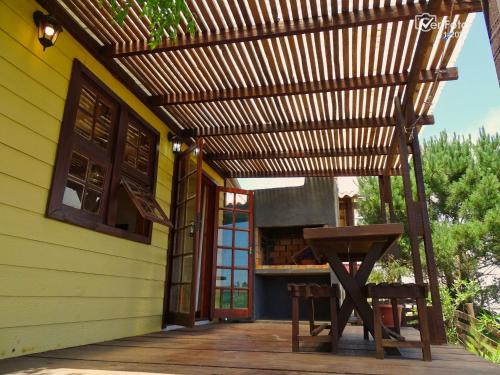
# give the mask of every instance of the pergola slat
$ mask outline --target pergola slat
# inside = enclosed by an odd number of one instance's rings
[[[241,126],[225,126],[209,128],[189,129],[185,129],[180,133],[185,137],[212,137],[236,135],[262,134],[271,133],[324,130],[335,129],[346,129],[392,127],[396,124],[394,118],[390,117],[382,117],[378,118],[343,119],[337,120],[325,120],[310,122],[299,122],[280,124],[261,124]],[[426,125],[433,125],[435,121],[433,115],[423,115],[418,122],[419,126]]]
[[[273,170],[249,172],[243,171],[231,171],[227,173],[226,178],[250,178],[273,177],[339,177],[362,176],[378,176],[383,173],[383,169],[370,169],[364,168],[362,169],[355,169],[333,170],[329,169],[321,170],[304,170],[282,171]],[[395,169],[390,171],[392,176],[400,175],[400,169]]]
[[[383,74],[379,75],[330,80],[272,85],[211,91],[177,94],[156,95],[150,96],[150,104],[157,106],[165,106],[183,104],[205,103],[232,100],[252,99],[259,98],[330,92],[357,90],[404,85],[408,83],[409,73],[395,73],[393,74]],[[440,71],[437,78],[437,71],[421,71],[418,77],[417,83],[428,83],[436,81],[440,82],[454,80],[458,79],[458,72],[456,68],[448,68]]]
[[[175,51],[212,46],[216,46],[260,40],[328,31],[333,30],[344,29],[377,24],[412,20],[417,15],[425,11],[425,6],[419,3],[413,4],[409,3],[405,5],[387,6],[380,8],[366,9],[343,13],[334,13],[332,17],[318,17],[300,20],[292,20],[279,23],[270,23],[259,25],[257,27],[223,31],[219,33],[199,33],[193,37],[186,35],[179,36],[174,40],[164,40],[160,45],[153,49],[149,48],[146,40],[137,40],[125,43],[117,43],[103,47],[103,54],[109,57],[122,57],[163,52]],[[453,9],[453,14],[459,14],[482,11],[481,1],[475,0],[469,2],[461,1],[455,2]],[[450,13],[451,7],[449,3],[445,3],[434,14],[445,16]]]
[[[339,149],[327,149],[315,150],[293,151],[281,151],[240,152],[218,153],[208,153],[203,156],[207,160],[238,160],[261,159],[273,159],[306,158],[331,157],[368,156],[377,155],[379,156],[388,154],[389,148],[385,147],[376,148],[364,147],[365,148]]]

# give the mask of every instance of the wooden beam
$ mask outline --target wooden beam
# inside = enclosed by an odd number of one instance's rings
[[[388,151],[388,147],[379,147],[375,148],[349,149],[333,149],[315,150],[293,151],[278,152],[272,151],[263,151],[240,152],[234,151],[226,153],[209,153],[204,155],[206,160],[231,160],[266,159],[300,158],[336,157],[365,156],[387,155]]]
[[[428,61],[432,50],[432,41],[438,37],[438,28],[435,29],[427,32],[420,32],[416,47],[414,56],[408,77],[408,81],[404,96],[401,102],[405,114],[409,104],[412,103],[412,109],[413,107],[414,98],[417,92],[417,86],[420,82],[420,75]],[[443,3],[443,0],[430,0],[427,4],[425,11],[432,15],[437,15]]]
[[[282,132],[309,131],[318,130],[341,129],[369,128],[390,127],[395,126],[395,119],[391,117],[379,117],[377,118],[347,119],[335,120],[328,120],[297,122],[278,124],[262,124],[238,126],[230,127],[226,126],[195,129],[186,129],[181,132],[182,136],[187,137],[210,137],[253,134],[258,134]],[[426,115],[420,118],[418,124],[421,125],[434,125],[434,116],[430,115]]]
[[[344,176],[348,177],[353,176],[379,176],[384,171],[381,169],[349,169],[347,170],[305,170],[283,171],[230,171],[226,174],[228,178],[249,178],[272,177],[339,177]],[[391,171],[392,175],[400,175],[400,169]]]
[[[164,39],[159,46],[153,49],[149,48],[147,40],[137,40],[123,43],[119,43],[105,46],[102,50],[103,54],[109,57],[122,57],[207,47],[216,46],[282,37],[313,33],[326,32],[333,30],[346,29],[356,27],[394,22],[413,20],[416,15],[423,13],[425,5],[417,3],[354,11],[347,13],[335,13],[332,17],[314,18],[302,20],[293,20],[276,23],[270,23],[251,28],[232,30],[222,30],[218,33],[199,33],[192,37],[188,34],[179,36],[175,39]],[[461,14],[482,11],[480,0],[471,1],[456,1],[453,8],[453,14]],[[436,14],[440,16],[445,16],[449,14],[451,9],[451,4],[447,2],[441,6]]]
[[[419,78],[426,63],[428,62],[432,48],[432,41],[437,38],[438,29],[435,29],[427,32],[420,32],[417,42],[414,56],[408,77],[406,89],[400,105],[402,106],[403,115],[405,120],[411,119],[408,115],[408,110],[414,108],[414,98],[417,92],[417,88],[420,78]],[[397,153],[398,140],[395,133],[394,134],[386,164],[385,173],[386,175],[393,166]],[[427,4],[425,11],[432,15],[437,14],[443,3],[443,0],[430,0]]]
[[[407,85],[409,81],[409,73],[396,73],[394,74],[386,74],[371,76],[319,81],[281,84],[276,85],[229,89],[213,91],[175,94],[156,95],[150,96],[150,104],[156,106],[162,106],[214,102],[230,100],[236,100],[295,95],[317,93],[356,90],[384,87]],[[458,73],[456,68],[447,68],[439,71],[439,77],[437,71],[421,71],[418,75],[418,83],[434,82],[437,78],[438,81],[448,81],[458,79]]]

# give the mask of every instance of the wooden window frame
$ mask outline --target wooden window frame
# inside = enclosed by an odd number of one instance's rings
[[[149,218],[145,218],[148,226],[143,234],[134,233],[115,227],[117,207],[116,193],[119,189],[122,176],[139,182],[148,187],[152,197],[155,197],[158,168],[160,133],[145,121],[86,67],[76,58],[73,63],[72,72],[61,127],[57,152],[47,207],[46,216],[58,220],[103,233],[143,243],[150,244],[152,235],[153,225]],[[108,177],[103,190],[103,198],[101,212],[96,215],[62,204],[72,152],[79,149],[74,147],[74,139],[79,136],[74,134],[74,129],[81,90],[84,82],[94,86],[117,106],[116,120],[110,135],[111,142],[106,152],[109,153],[110,169],[107,173],[112,174]],[[124,158],[127,129],[128,125],[131,121],[145,130],[152,138],[151,157],[152,165],[150,171],[145,175],[130,167],[124,166]]]

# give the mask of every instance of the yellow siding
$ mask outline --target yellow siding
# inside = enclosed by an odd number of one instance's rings
[[[152,244],[148,245],[122,239],[46,218],[44,214],[50,187],[61,123],[73,59],[77,58],[135,110],[141,116],[161,133],[160,153],[157,188],[157,199],[166,211],[170,211],[173,165],[171,146],[166,140],[167,127],[66,32],[61,33],[56,46],[43,51],[37,40],[31,13],[39,8],[34,0],[0,0],[0,271],[0,358],[107,340],[160,330],[168,232],[165,227],[154,224]],[[220,184],[223,180],[207,166],[205,171]]]

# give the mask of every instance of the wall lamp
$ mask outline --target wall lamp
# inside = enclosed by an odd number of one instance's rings
[[[174,153],[179,153],[181,150],[182,140],[176,135],[170,132],[167,134],[167,138],[172,144],[172,149]]]
[[[33,14],[33,18],[36,25],[38,29],[38,39],[44,50],[48,47],[54,46],[59,35],[63,30],[61,25],[52,15],[48,14],[47,15],[40,11],[35,11]]]

